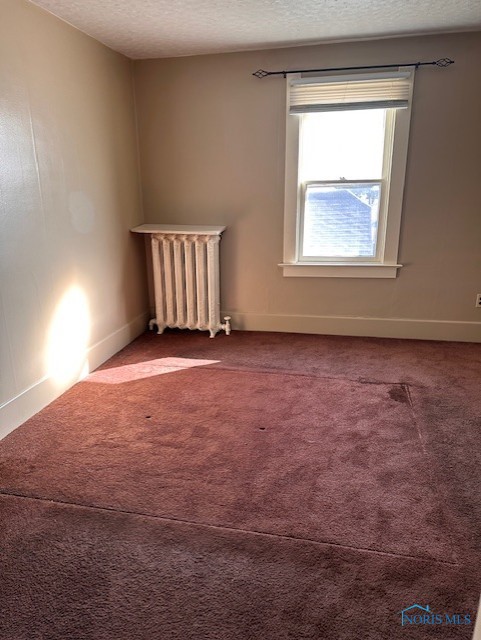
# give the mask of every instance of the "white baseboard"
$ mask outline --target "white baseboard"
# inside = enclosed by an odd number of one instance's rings
[[[336,335],[416,339],[469,342],[481,343],[481,322],[443,321],[416,319],[351,317],[347,316],[301,316],[240,313],[226,311],[221,315],[231,315],[233,330],[266,331]],[[0,439],[5,436],[55,399],[75,383],[75,379],[62,387],[46,376],[10,400],[0,406]],[[146,312],[138,316],[89,348],[88,352],[89,370],[93,370],[133,340],[145,330],[150,314]]]
[[[90,371],[94,370],[109,358],[131,342],[146,330],[151,316],[148,312],[144,312],[103,339],[95,344],[89,347],[88,351],[89,367]]]
[[[44,377],[16,396],[0,406],[0,439],[12,431],[59,396],[79,380],[71,380],[65,385],[61,386],[48,377]],[[146,329],[149,314],[146,312],[141,314],[89,348],[87,354],[90,372],[132,341]]]
[[[225,311],[221,315],[231,315],[233,330],[266,331],[337,335],[432,340],[470,342],[481,342],[481,322],[470,322],[416,319],[356,317],[346,316],[306,316],[284,315],[254,314]]]

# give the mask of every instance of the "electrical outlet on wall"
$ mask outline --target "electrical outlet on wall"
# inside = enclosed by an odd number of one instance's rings
[[[481,307],[481,293],[478,293],[476,296],[476,301],[475,306],[477,307]]]

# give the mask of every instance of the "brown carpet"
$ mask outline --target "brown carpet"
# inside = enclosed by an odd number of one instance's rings
[[[2,567],[1,603],[5,603],[1,639],[220,638],[425,638],[471,638],[473,626],[439,624],[402,627],[399,612],[410,604],[430,605],[432,612],[474,614],[481,585],[480,507],[479,474],[481,345],[236,332],[210,340],[203,334],[173,332],[144,335],[0,443],[0,492]]]

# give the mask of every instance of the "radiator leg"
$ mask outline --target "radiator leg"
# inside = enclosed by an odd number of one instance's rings
[[[210,335],[209,337],[212,338],[214,338],[216,334],[218,331],[219,330],[209,329]]]
[[[156,327],[157,325],[157,334],[162,334],[166,326],[166,325],[159,324],[156,318],[149,320],[149,330],[153,330],[155,325]]]

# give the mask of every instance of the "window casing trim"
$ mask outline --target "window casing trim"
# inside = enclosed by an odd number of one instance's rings
[[[376,256],[368,260],[361,258],[335,260],[331,259],[311,261],[299,260],[301,235],[302,207],[301,189],[298,181],[301,116],[289,114],[289,84],[286,82],[286,144],[285,177],[284,232],[283,261],[280,265],[285,276],[302,276],[315,277],[316,273],[321,277],[361,277],[396,277],[397,271],[402,265],[397,264],[404,185],[406,170],[414,77],[412,72],[408,109],[389,109],[387,113],[383,165],[383,187],[381,194],[380,213]]]

